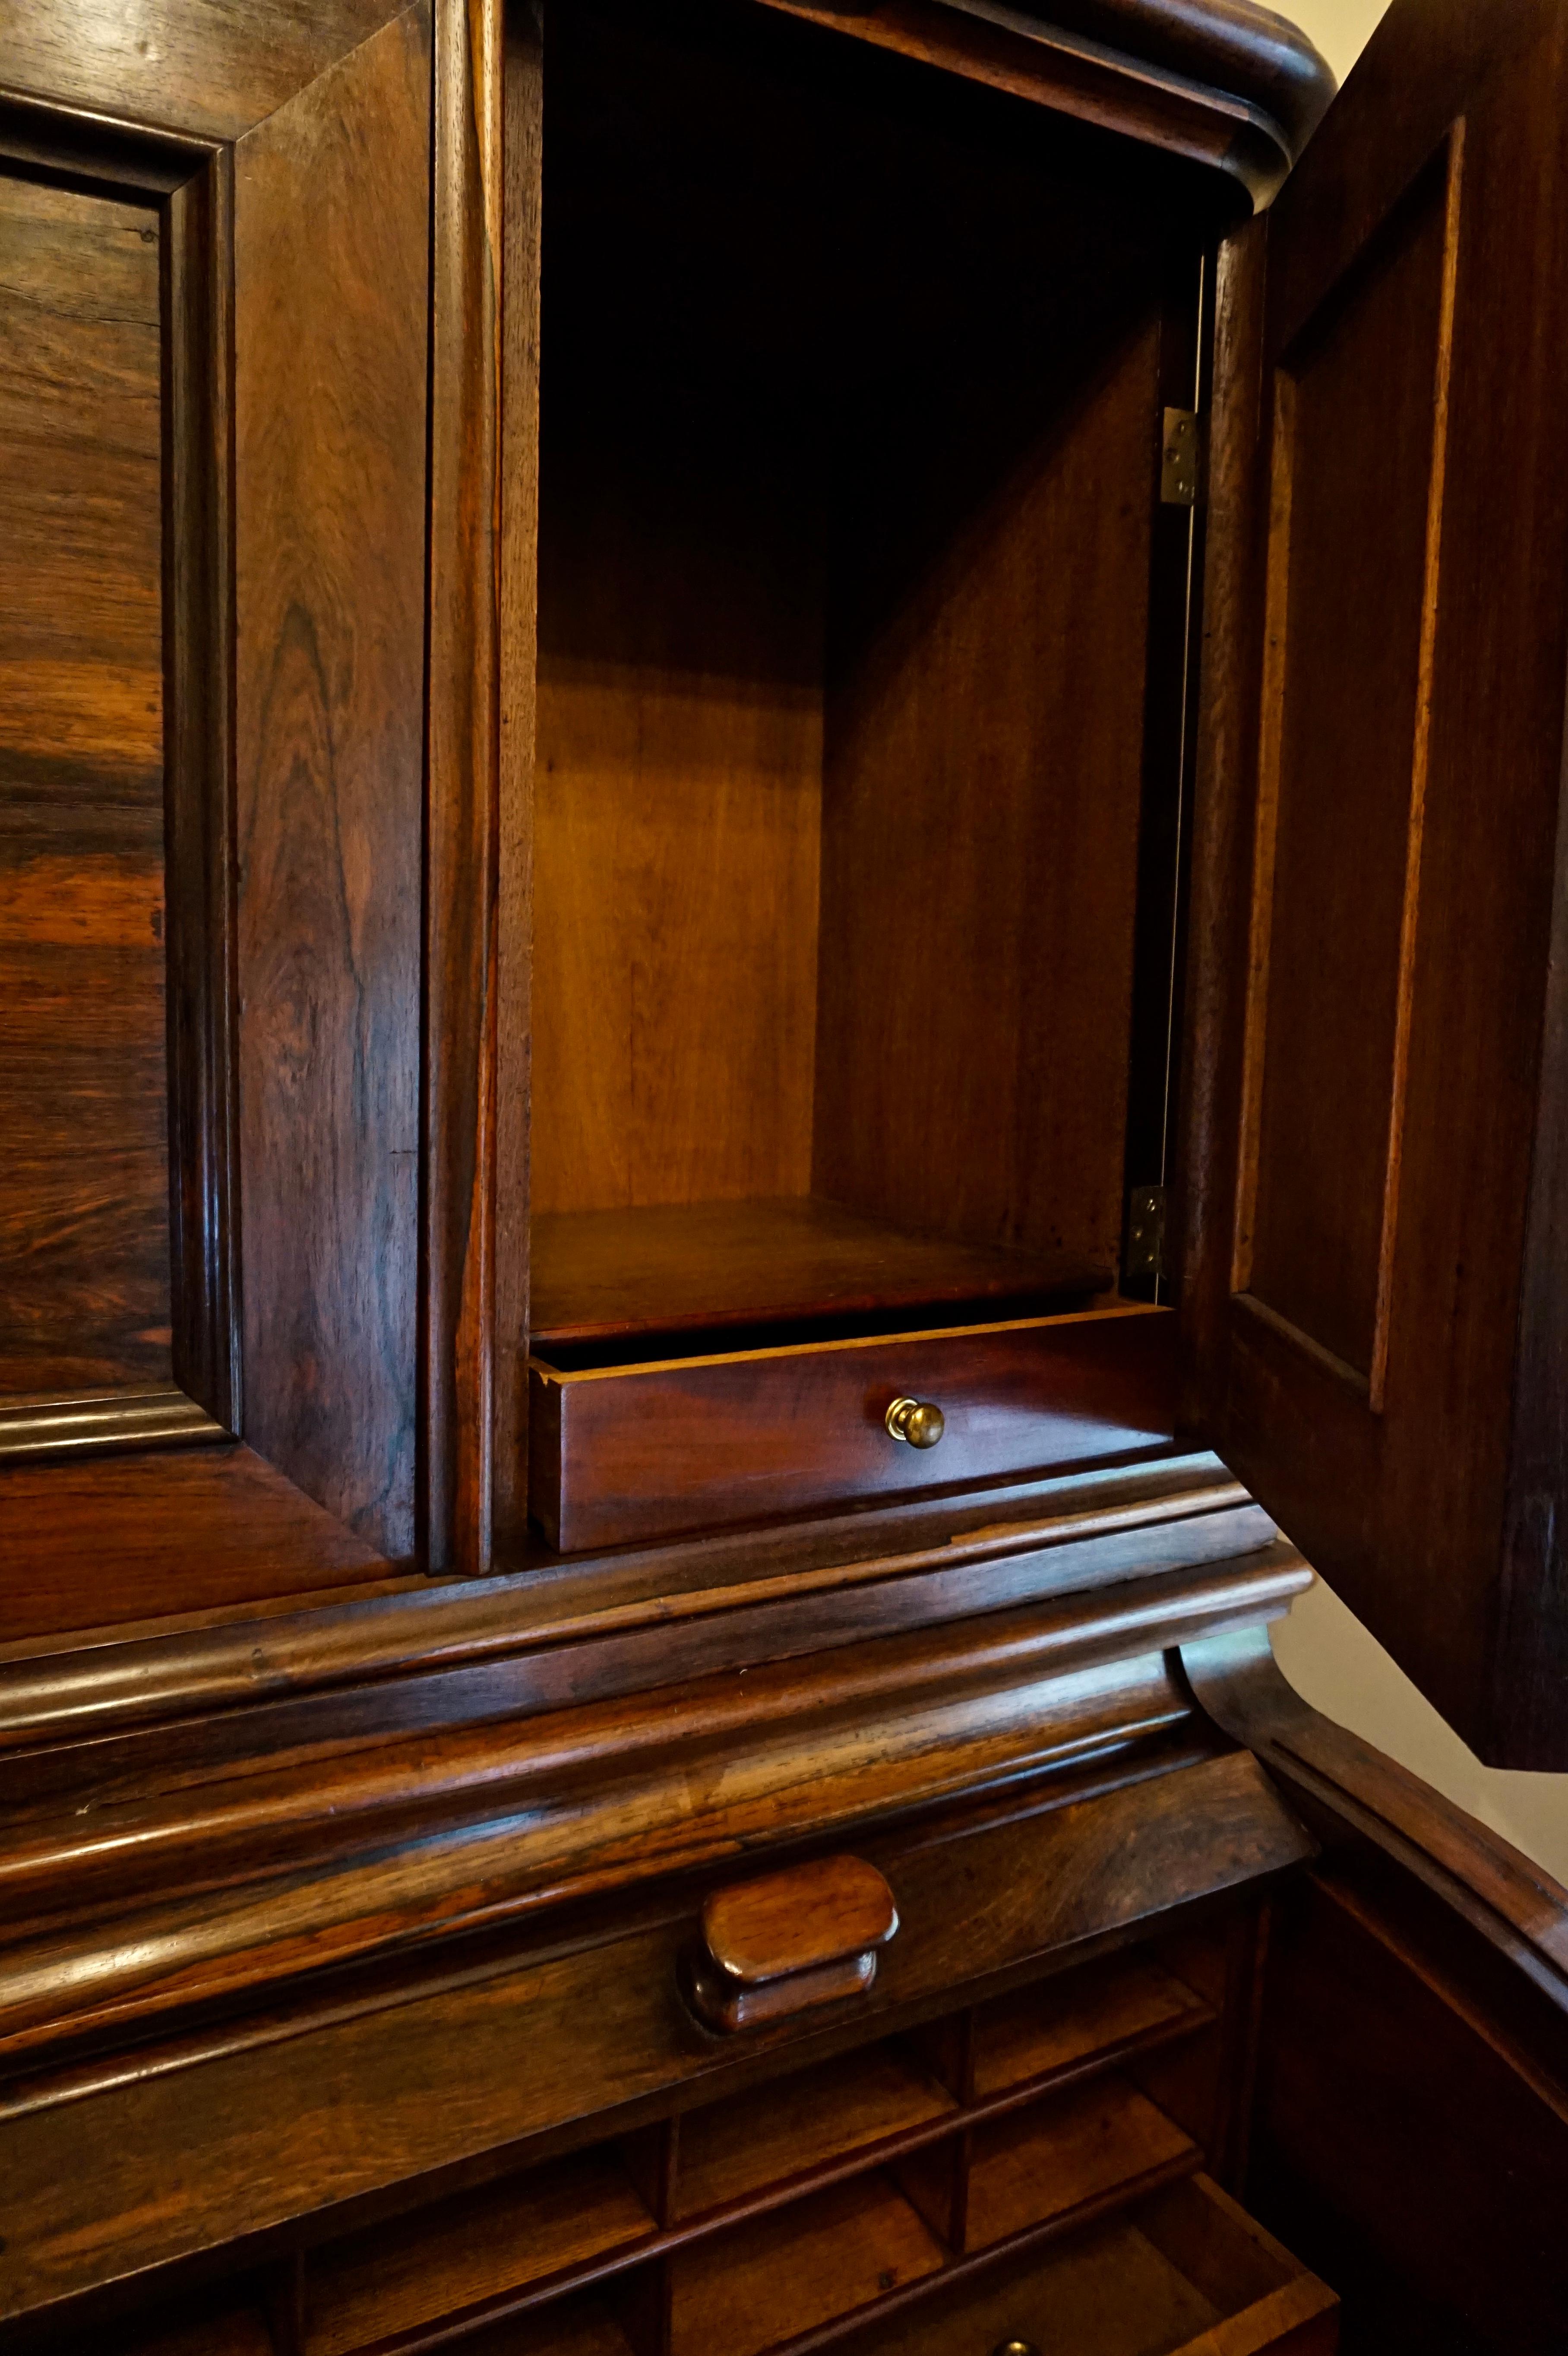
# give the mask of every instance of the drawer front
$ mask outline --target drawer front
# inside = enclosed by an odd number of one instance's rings
[[[1067,1317],[564,1374],[535,1361],[530,1368],[530,1495],[532,1511],[553,1546],[568,1552],[763,1518],[778,1514],[1071,1467],[1168,1441],[1174,1433],[1175,1320],[1173,1312],[1127,1304]],[[901,1398],[936,1404],[945,1422],[939,1443],[919,1450],[890,1433],[887,1411]]]

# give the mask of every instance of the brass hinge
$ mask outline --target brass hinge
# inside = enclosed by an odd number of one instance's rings
[[[1162,504],[1193,508],[1198,503],[1200,460],[1200,439],[1198,415],[1191,410],[1168,407],[1163,410],[1162,431],[1160,495]]]
[[[1157,1279],[1163,1276],[1166,1192],[1162,1185],[1132,1188],[1129,1198],[1125,1275],[1130,1279]]]

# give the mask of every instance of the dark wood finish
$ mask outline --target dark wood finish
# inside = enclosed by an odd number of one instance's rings
[[[896,1904],[883,1877],[865,1861],[847,1855],[817,1859],[808,1866],[712,1892],[703,1903],[700,1939],[687,1960],[681,1985],[696,2014],[709,2028],[732,2032],[791,2017],[867,1992],[874,1983],[880,1954],[899,1928]]]
[[[1201,2157],[1188,2136],[1126,2082],[1112,2076],[1061,2094],[1040,2105],[1017,2112],[976,2132],[970,2161],[965,2249],[978,2250],[1062,2212],[1077,2211],[1118,2187],[1141,2183],[1181,2167],[1196,2169]]]
[[[698,2216],[736,2202],[771,2181],[788,2180],[873,2146],[924,2131],[951,2117],[955,2106],[951,2099],[890,2047],[880,2046],[782,2080],[764,2106],[747,2095],[687,2114],[681,2121],[675,2213],[680,2218]]]
[[[987,1248],[904,1229],[818,1198],[804,1197],[540,1215],[533,1224],[531,1341],[543,1355],[564,1344],[745,1325],[795,1324],[874,1313],[888,1316],[946,1306],[1014,1312],[1066,1304],[1110,1287],[1113,1268]]]
[[[542,178],[542,46],[538,16],[514,8],[504,25],[503,220],[501,573],[496,1092],[494,1434],[491,1468],[493,1544],[514,1556],[526,1541],[528,1389],[526,1365],[517,1342],[529,1323],[529,1149],[534,770],[537,726],[539,326]]]
[[[1332,1876],[1310,1881],[1283,1911],[1275,1939],[1259,2099],[1259,2186],[1275,2214],[1283,2197],[1337,2223],[1413,2289],[1429,2318],[1430,2345],[1443,2325],[1458,2344],[1541,2354],[1560,2344],[1566,2286],[1555,2199],[1568,2163],[1568,2089],[1519,2038],[1519,2026],[1467,1988],[1440,1937],[1412,1935],[1371,1899]]]
[[[1332,2356],[1337,2344],[1333,2296],[1205,2178],[1200,2175],[1159,2192],[1125,2216],[1005,2266],[994,2266],[952,2298],[942,2288],[888,2330],[855,2342],[869,2356],[947,2356],[956,2339],[982,2351],[1016,2340],[1055,2356],[1254,2356],[1270,2348],[1295,2356]]]
[[[0,1251],[5,1261],[0,1392],[13,1396],[169,1387],[172,1376],[165,1019],[164,731],[162,664],[160,209],[131,189],[119,200],[37,180],[0,177],[0,248],[3,252],[0,503],[11,583],[0,699],[0,1072],[10,1136],[0,1176]]]
[[[885,1494],[907,1493],[1133,1453],[1165,1443],[1174,1432],[1174,1322],[1168,1312],[1129,1305],[1077,1316],[908,1334],[892,1341],[827,1343],[572,1374],[533,1361],[530,1475],[533,1511],[553,1547],[568,1551]],[[937,1402],[947,1420],[939,1446],[920,1451],[893,1440],[886,1427],[887,1408],[904,1394]]]
[[[808,1866],[712,1891],[704,1901],[700,1923],[708,1953],[718,1971],[742,1983],[764,1982],[887,1944],[898,1929],[897,1907],[882,1875],[863,1860],[845,1854],[820,1859]]]
[[[238,554],[239,991],[247,1389],[244,1437],[294,1483],[382,1553],[407,1554],[413,1546],[422,608],[430,29],[426,10],[413,7],[247,134],[235,150],[236,464],[243,497]],[[322,399],[324,386],[354,387],[352,402]]]
[[[342,2356],[562,2271],[652,2235],[653,2222],[623,2172],[608,2154],[594,2152],[552,2163],[546,2170],[507,2181],[476,2197],[468,2196],[333,2244],[309,2265],[310,2356]]]
[[[218,1423],[180,1389],[111,1390],[101,1395],[16,1401],[0,1408],[0,1461],[12,1462],[87,1456],[133,1447],[181,1444],[229,1437]]]
[[[12,1164],[27,1189],[31,1280],[12,1287],[16,1306],[29,1309],[34,1385],[79,1388],[80,1365],[39,1361],[37,1316],[50,1294],[76,1354],[103,1352],[103,1321],[139,1307],[142,1364],[121,1364],[118,1379],[142,1394],[161,1367],[206,1414],[209,1431],[233,1427],[240,1416],[230,973],[230,541],[228,510],[228,160],[177,139],[89,128],[55,110],[10,99],[0,111],[0,145],[45,178],[7,184],[37,217],[10,220],[14,280],[53,303],[52,354],[37,382],[44,397],[10,441],[37,460],[17,493],[34,509],[41,494],[71,527],[36,551],[29,570],[32,625],[10,655],[27,672],[53,611],[55,700],[75,680],[74,744],[48,744],[48,712],[36,711],[8,755],[10,832],[21,859],[8,899],[35,959],[15,1045],[53,1038],[43,1093],[12,1058],[17,1108],[37,1143]],[[117,220],[154,275],[143,294],[141,381],[129,349],[74,369],[69,346],[92,331],[92,267],[80,231],[92,216]],[[144,669],[159,638],[163,685],[143,680],[152,765],[138,783],[135,716],[135,668],[124,633],[141,622]],[[133,290],[121,288],[106,332],[122,345],[138,330]],[[49,441],[49,382],[72,411],[67,444]],[[157,1445],[156,1419],[132,1409],[124,1437]],[[125,478],[139,462],[146,509],[138,524]],[[9,699],[16,723],[28,719],[25,682]],[[70,574],[80,574],[68,613],[58,594]],[[91,682],[102,665],[95,740]],[[71,1036],[71,1018],[91,1023],[91,1037]],[[124,1257],[135,1230],[138,1279]],[[64,267],[79,283],[46,286]]]
[[[430,1568],[477,1573],[488,1568],[491,1527],[495,1283],[497,892],[499,877],[499,617],[503,30],[499,0],[462,0],[436,10],[431,346],[430,538],[423,1059],[424,1106],[421,1547]],[[411,552],[406,579],[419,578]]]
[[[626,2126],[659,2089],[702,2081],[717,2094],[733,2042],[701,2038],[673,2002],[673,1966],[693,1921],[667,1917],[601,1947],[562,1951],[551,1927],[536,1960],[502,1954],[425,1987],[330,1993],[318,2011],[227,2037],[200,2036],[133,2071],[79,2069],[0,2109],[13,2228],[0,2276],[13,2315],[314,2211],[619,2105]],[[870,1849],[893,1888],[903,1926],[849,2039],[944,2006],[973,1967],[976,1925],[986,1923],[986,1967],[997,1977],[1075,1943],[1123,1933],[1157,1912],[1299,1862],[1310,1846],[1248,1760],[1215,1759],[1074,1801],[1066,1783],[1042,1811],[987,1825],[985,1811],[965,1839],[880,1840]],[[834,2048],[800,2036],[738,2051],[763,2072],[788,2051],[809,2062]],[[735,1814],[702,1827],[692,1853],[705,1855],[745,1834]],[[181,2154],[192,2154],[187,2198],[172,2205],[155,2195]],[[866,1813],[882,1801],[840,1784],[840,1802]],[[568,2021],[592,2022],[591,2040],[565,2033]],[[700,1742],[680,1772],[688,1791]],[[832,1773],[817,1742],[817,1774]],[[1001,1759],[993,1742],[987,1781]]]
[[[999,2001],[976,2014],[974,2035],[973,2093],[979,2099],[1069,2070],[1086,2056],[1195,2027],[1211,2016],[1208,2008],[1188,1988],[1146,1957],[1136,1956],[1098,1967],[1090,1981],[1072,1981],[1044,1990],[1030,1990]]]
[[[1139,681],[1145,662],[1157,447],[1158,334],[1147,296],[1086,386],[1052,387],[1050,356],[1025,346],[1034,415],[1007,474],[922,568],[829,694],[825,755],[815,1189],[854,1208],[910,1226],[1107,1268],[1119,1258],[1143,723]],[[894,444],[916,481],[943,421],[922,412]],[[935,478],[955,462],[937,440]],[[864,525],[898,533],[872,509]]]
[[[236,1052],[234,642],[232,156],[222,149],[208,156],[171,192],[164,209],[163,552],[167,948],[167,1039],[171,1159],[169,1207],[174,1376],[184,1390],[228,1430],[238,1431],[243,1419]]]
[[[188,1611],[235,1612],[261,1598],[312,1595],[389,1575],[389,1565],[246,1447],[199,1447],[108,1456],[92,1462],[17,1462],[0,1472],[0,1530],[4,1530],[8,1569],[0,1603],[0,1643],[158,1619],[174,1602]]]
[[[1568,1760],[1551,1666],[1566,1642],[1549,1573],[1555,1477],[1538,1439],[1560,1413],[1557,1385],[1525,1388],[1521,1308],[1556,1331],[1549,1226],[1530,1220],[1531,1171],[1549,1168],[1555,1094],[1542,1060],[1568,651],[1565,483],[1547,423],[1568,316],[1514,290],[1552,275],[1551,176],[1563,166],[1554,126],[1563,69],[1551,11],[1523,9],[1503,29],[1480,7],[1457,10],[1432,46],[1417,10],[1393,9],[1270,219],[1264,306],[1232,284],[1253,326],[1229,344],[1220,461],[1227,507],[1210,519],[1222,574],[1268,611],[1266,660],[1254,625],[1216,648],[1213,755],[1200,782],[1206,855],[1227,862],[1203,894],[1253,892],[1250,937],[1225,914],[1202,941],[1199,1004],[1215,1032],[1187,1142],[1202,1221],[1189,1226],[1188,1277],[1205,1347],[1204,1426],[1360,1615],[1483,1758],[1544,1768]],[[1328,811],[1350,759],[1335,728],[1355,714],[1355,854]],[[1474,792],[1480,767],[1509,779],[1501,802]],[[1489,573],[1506,581],[1507,609],[1474,585]],[[1245,417],[1262,415],[1265,445],[1251,455]]]
[[[805,0],[765,0],[765,4],[956,74],[966,76],[1232,173],[1257,205],[1268,202],[1334,91],[1333,76],[1304,34],[1272,13],[1240,4],[1168,8],[1147,0],[1054,0],[1049,14],[978,0],[899,0],[871,7],[807,5]]]

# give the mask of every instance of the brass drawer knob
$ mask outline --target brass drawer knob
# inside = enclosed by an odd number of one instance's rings
[[[998,2345],[992,2356],[1040,2356],[1034,2343],[1017,2338],[1010,2338]]]
[[[895,1440],[920,1450],[934,1448],[944,1435],[945,1420],[942,1408],[933,1403],[918,1401],[912,1398],[901,1397],[893,1401],[887,1410],[885,1420],[887,1430]]]

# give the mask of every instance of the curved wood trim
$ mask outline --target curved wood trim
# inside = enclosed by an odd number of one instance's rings
[[[9,1401],[0,1405],[0,1464],[77,1457],[130,1448],[139,1450],[226,1440],[232,1435],[202,1407],[178,1388],[118,1392]]]
[[[763,0],[763,4],[1100,125],[1219,170],[1241,185],[1253,209],[1262,209],[1278,190],[1335,91],[1334,75],[1312,44],[1284,19],[1245,0],[1057,0],[1046,9],[1012,5],[1009,0],[877,0],[857,8],[813,0]]]
[[[490,1568],[493,1435],[496,1178],[496,981],[499,817],[501,227],[503,36],[499,0],[436,0],[432,299],[423,1087],[424,1171],[421,1354],[422,1438],[419,1475],[419,1545],[426,1568],[473,1575]]]
[[[1169,1748],[1191,1707],[1166,1656],[1179,1644],[1280,1612],[1307,1576],[1287,1547],[1229,1566],[1195,1569],[975,1619],[671,1684],[638,1698],[576,1701],[570,1672],[553,1709],[392,1736],[382,1708],[375,1740],[352,1748],[237,1752],[220,1773],[195,1779],[155,1760],[116,1778],[99,1751],[90,1808],[69,1797],[15,1821],[0,1877],[0,2055],[237,1998],[256,2001],[299,1976],[510,1923],[545,1908],[794,1839],[841,1837],[850,1825],[986,1788],[1025,1772],[1125,1756],[1112,1780],[1124,1780],[1151,1742]]]
[[[1338,85],[1326,60],[1301,27],[1253,0],[1043,0],[1043,5],[1010,7],[1008,14],[1079,35],[1115,54],[1182,75],[1191,81],[1242,100],[1273,120],[1289,142],[1293,161],[1318,123]],[[991,14],[992,0],[943,0],[943,5],[979,15]]]
[[[1292,1690],[1274,1662],[1266,1629],[1259,1626],[1182,1644],[1181,1665],[1199,1703],[1218,1726],[1251,1749],[1284,1783],[1317,1803],[1407,1868],[1517,1960],[1555,2001],[1568,2008],[1568,1891],[1547,1872],[1392,1760],[1314,1709]]]
[[[397,1591],[185,1630],[103,1636],[0,1662],[0,1752],[95,1739],[237,1709],[253,1711],[393,1680],[482,1668],[517,1657],[537,1662],[543,1675],[509,1690],[507,1708],[526,1708],[528,1693],[583,1671],[563,1651],[600,1639],[601,1673],[616,1676],[602,1640],[646,1633],[657,1657],[667,1659],[671,1628],[747,1612],[763,1658],[824,1640],[823,1611],[853,1633],[868,1633],[867,1616],[909,1624],[1040,1597],[1072,1583],[1093,1586],[1176,1567],[1254,1554],[1271,1543],[1275,1526],[1214,1457],[1200,1454],[1130,1472],[1053,1480],[1016,1492],[883,1511],[691,1546],[644,1548],[472,1585],[413,1585]]]

